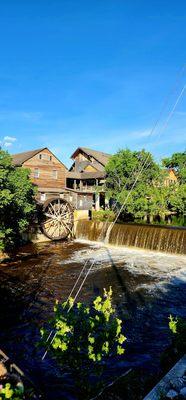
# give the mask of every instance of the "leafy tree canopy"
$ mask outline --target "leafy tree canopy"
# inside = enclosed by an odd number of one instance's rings
[[[149,215],[151,220],[152,219],[158,216],[164,220],[165,215],[173,211],[179,213],[183,213],[186,206],[186,201],[185,184],[175,186],[173,191],[171,186],[166,187],[165,184],[166,173],[154,160],[152,155],[144,150],[138,151],[131,151],[126,149],[120,151],[111,157],[106,167],[107,178],[105,187],[107,196],[109,198],[115,199],[120,204],[125,203],[124,214],[128,214],[136,218],[145,218]],[[180,168],[184,165],[183,160],[179,162]]]
[[[159,166],[154,162],[152,155],[148,152],[144,150],[138,151],[132,151],[128,149],[121,150],[111,157],[106,167],[107,179],[107,189],[110,188],[113,192],[121,190],[125,186],[127,190],[131,189],[136,181],[137,177],[140,176],[135,186],[137,186],[142,182],[146,184],[152,184],[152,182],[157,180],[160,176],[161,171]]]
[[[27,230],[31,220],[35,211],[35,189],[29,178],[29,170],[21,168],[17,168],[13,166],[11,156],[6,152],[0,149],[0,219],[1,223],[0,228],[0,250],[8,252],[12,250],[21,243],[21,235]]]
[[[164,158],[162,161],[163,166],[164,166],[167,168],[174,168],[178,176],[178,177],[182,183],[186,183],[186,149],[183,153],[179,152],[175,153],[173,153],[171,157],[167,158]]]

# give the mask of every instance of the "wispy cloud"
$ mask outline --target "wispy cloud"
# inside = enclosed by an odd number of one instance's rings
[[[8,148],[12,146],[17,140],[17,138],[12,136],[3,136],[5,137],[1,140],[0,141],[0,145],[3,147]]]
[[[10,142],[14,142],[18,139],[16,137],[6,136],[4,137],[4,141]]]
[[[4,143],[4,147],[11,147],[12,146],[12,142],[4,142],[3,145]]]

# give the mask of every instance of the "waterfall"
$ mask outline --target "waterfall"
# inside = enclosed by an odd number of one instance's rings
[[[133,224],[120,224],[118,223],[113,226],[109,236],[108,243],[115,246],[129,246],[158,251],[168,252],[169,253],[186,254],[186,228],[153,225]],[[89,221],[81,220],[76,223],[75,230],[76,238],[94,241],[104,241],[108,227],[108,223],[96,221]]]

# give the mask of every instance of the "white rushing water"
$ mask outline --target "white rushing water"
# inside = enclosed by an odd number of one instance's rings
[[[134,275],[138,275],[143,274],[149,276],[158,280],[160,285],[164,282],[170,281],[173,277],[175,282],[176,278],[186,283],[186,256],[182,255],[177,255],[133,248],[123,247],[105,246],[101,243],[82,240],[78,240],[78,242],[89,244],[89,247],[74,252],[70,259],[66,260],[65,263],[70,263],[74,262],[83,264],[87,260],[94,261],[94,265],[91,272],[94,273],[100,268],[107,268],[114,263],[119,268],[124,268],[129,270]]]

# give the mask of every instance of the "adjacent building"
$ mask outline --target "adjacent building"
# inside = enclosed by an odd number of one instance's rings
[[[45,201],[49,197],[60,195],[61,191],[66,185],[66,175],[68,170],[64,164],[46,147],[35,150],[20,153],[12,155],[13,164],[18,167],[22,167],[30,169],[31,172],[30,177],[32,181],[38,188],[38,200]]]
[[[167,186],[173,185],[178,183],[178,181],[177,177],[173,168],[169,168],[165,170],[166,176],[164,181],[164,185]]]

